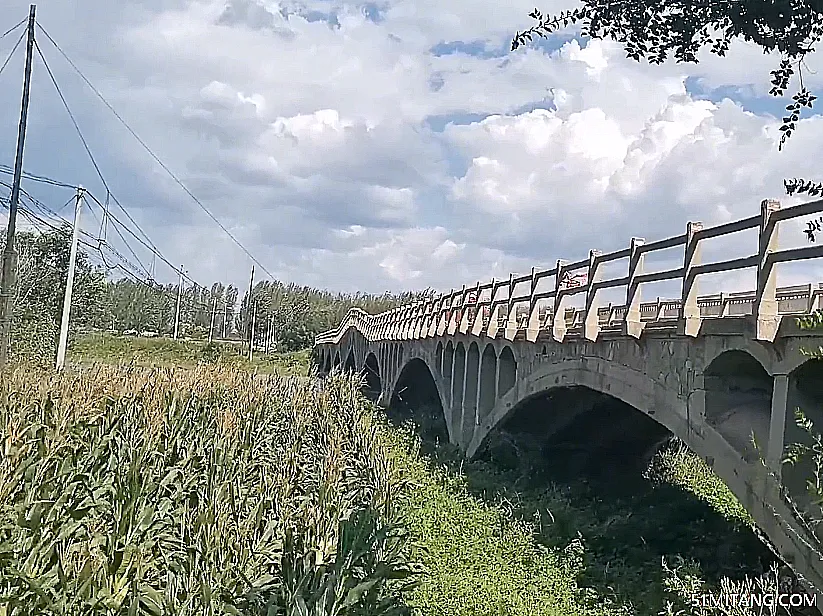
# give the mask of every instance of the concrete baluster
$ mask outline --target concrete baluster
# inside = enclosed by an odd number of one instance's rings
[[[641,301],[641,292],[640,285],[635,278],[643,272],[644,255],[641,248],[646,240],[639,238],[632,238],[630,245],[626,303],[626,311],[624,317],[624,333],[635,338],[639,338],[642,332],[644,324],[641,319],[640,307]]]
[[[584,328],[584,336],[587,340],[596,341],[599,335],[601,327],[599,313],[599,304],[597,301],[597,296],[599,292],[596,283],[602,281],[603,263],[598,258],[602,253],[597,250],[590,250],[585,309]]]
[[[693,273],[693,268],[701,263],[701,250],[700,237],[696,234],[704,228],[701,222],[688,222],[687,227],[684,257],[683,282],[681,302],[681,315],[683,331],[685,335],[693,337],[697,336],[700,330],[702,319],[698,299],[698,292],[697,275]]]
[[[556,267],[554,293],[554,306],[552,318],[552,337],[557,342],[563,342],[567,329],[566,318],[565,314],[568,301],[568,297],[561,288],[564,274],[564,262],[561,260],[557,260]]]
[[[499,319],[498,317],[500,306],[496,297],[498,289],[502,289],[502,284],[493,282],[490,310],[489,323],[486,329],[486,336],[493,339],[496,338],[499,328]]]
[[[510,341],[514,340],[515,337],[519,328],[517,318],[517,306],[513,300],[515,287],[514,280],[514,275],[510,274],[508,289],[507,316],[504,332],[504,338]]]
[[[460,334],[467,334],[471,329],[477,317],[477,303],[479,302],[480,288],[481,284],[478,280],[474,293],[474,301],[470,304],[466,304],[462,314],[459,329]]]
[[[429,317],[428,328],[430,337],[435,337],[437,333],[438,320],[441,308],[445,295],[441,293],[438,296],[432,307],[432,312]]]
[[[484,313],[486,306],[480,307],[480,298],[478,297],[477,315],[473,326],[471,332],[473,336],[482,336],[484,329]],[[495,280],[493,277],[491,281],[490,292],[491,296],[489,301],[493,301],[495,292]]]
[[[757,279],[757,287],[753,310],[756,321],[756,340],[772,342],[775,338],[781,322],[776,295],[777,275],[776,263],[771,262],[769,255],[779,250],[778,223],[771,216],[781,208],[778,200],[764,200],[761,204],[761,219],[759,231],[759,241]]]
[[[451,310],[451,306],[453,302],[454,294],[454,289],[452,289],[445,299],[438,316],[437,336],[443,336],[447,330],[448,324],[449,313]]]
[[[540,331],[540,320],[538,300],[535,297],[539,280],[537,279],[536,269],[532,266],[531,273],[530,291],[529,312],[528,320],[525,337],[528,342],[536,342]]]
[[[465,303],[466,289],[465,283],[458,295],[458,304],[456,308],[452,310],[449,321],[448,330],[448,335],[454,335],[457,331],[464,307]]]

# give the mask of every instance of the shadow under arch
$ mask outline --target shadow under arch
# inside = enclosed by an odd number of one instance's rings
[[[351,349],[348,354],[344,366],[344,370],[353,372],[356,370],[356,366],[354,349]]]
[[[813,436],[823,434],[823,360],[810,358],[793,370],[788,376],[787,409],[784,427],[784,442],[786,446],[798,444],[810,447],[814,445]],[[810,456],[806,455],[793,465],[783,463],[781,471],[783,483],[790,495],[802,509],[806,509],[812,501],[808,490],[807,481],[814,480],[815,466]],[[811,422],[811,434],[799,426],[795,414],[798,409]],[[819,518],[820,506],[812,508],[812,513]]]
[[[763,452],[768,442],[774,380],[759,360],[746,350],[732,349],[718,354],[704,370],[705,414],[707,423],[720,433],[726,441],[742,454],[747,461],[756,461],[758,454],[752,442],[752,435]]]
[[[389,402],[388,415],[391,420],[398,422],[413,421],[419,434],[424,440],[448,442],[449,434],[444,412],[444,407],[433,375],[427,363],[419,358],[413,358],[403,366],[395,383]]]
[[[364,365],[365,384],[364,393],[371,401],[376,402],[380,397],[382,389],[382,382],[380,372],[378,359],[374,352],[370,352],[367,356]]]
[[[608,487],[619,477],[621,490],[625,490],[627,481],[644,482],[643,474],[659,449],[673,439],[674,434],[657,420],[610,394],[586,386],[562,385],[538,392],[525,398],[512,408],[508,416],[491,431],[475,453],[476,457],[492,462],[510,470],[518,470],[525,476],[565,483],[584,477]]]
[[[664,595],[665,575],[660,565],[662,557],[670,564],[675,554],[696,562],[703,578],[712,585],[725,576],[740,580],[740,562],[748,563],[747,575],[759,575],[775,560],[773,553],[748,527],[725,518],[717,507],[679,485],[666,481],[658,467],[683,449],[691,459],[699,453],[689,452],[657,418],[600,389],[561,383],[523,398],[483,443],[475,457],[478,461],[499,469],[515,494],[525,494],[525,500],[540,494],[561,495],[554,504],[546,540],[554,546],[558,533],[570,542],[578,529],[588,528],[586,541],[588,557],[583,578],[588,586],[627,605]],[[644,571],[643,584],[622,570],[624,566],[627,573],[633,566]],[[647,472],[654,461],[656,468],[651,482]],[[523,509],[522,517],[528,519],[532,509]],[[641,608],[632,613],[659,613]],[[597,513],[596,523],[590,522],[593,508]],[[618,562],[614,572],[607,570]]]

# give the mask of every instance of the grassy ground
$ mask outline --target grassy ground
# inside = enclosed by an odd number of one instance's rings
[[[187,341],[164,338],[144,338],[133,336],[120,336],[104,332],[95,332],[78,336],[69,347],[68,360],[72,364],[86,365],[97,363],[119,364],[128,363],[150,367],[193,367],[203,363],[217,363],[263,374],[307,375],[309,351],[266,355],[258,351],[250,362],[242,346],[218,341],[210,345],[205,341]]]
[[[409,448],[403,463],[416,488],[410,492],[406,510],[410,531],[425,547],[429,575],[410,599],[423,615],[442,616],[501,614],[529,616],[561,614],[652,615],[665,611],[668,601],[690,613],[685,596],[669,591],[677,578],[667,569],[679,566],[709,587],[717,589],[723,578],[740,581],[746,574],[756,578],[766,572],[775,559],[753,533],[748,514],[713,472],[689,451],[676,445],[660,452],[653,462],[648,481],[631,481],[614,475],[609,486],[580,479],[572,483],[554,483],[549,475],[537,483],[484,462],[463,460],[451,446],[443,442],[443,432],[425,430],[433,421],[418,415],[416,425],[405,421],[406,439],[419,439],[421,452]]]

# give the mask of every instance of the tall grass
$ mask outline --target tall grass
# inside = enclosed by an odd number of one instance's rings
[[[412,572],[392,505],[403,482],[380,439],[380,426],[352,380],[334,376],[321,385],[285,378],[256,376],[229,368],[201,366],[190,371],[100,366],[79,373],[43,374],[20,367],[0,385],[0,435],[3,445],[0,461],[0,614],[200,614],[374,615],[403,613],[399,588]]]

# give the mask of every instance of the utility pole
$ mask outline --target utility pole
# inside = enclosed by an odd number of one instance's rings
[[[225,312],[223,322],[223,340],[227,339],[228,335],[229,313],[229,306],[228,301],[226,298]]]
[[[249,353],[248,358],[251,362],[253,358],[254,332],[256,317],[257,308],[257,304],[255,301],[252,312],[251,327],[249,346]]]
[[[9,209],[9,215],[5,247],[3,253],[0,286],[0,370],[4,369],[8,359],[13,309],[14,280],[16,264],[15,237],[16,217],[19,203],[20,187],[22,175],[24,149],[30,91],[35,30],[36,5],[31,5],[27,29],[27,40],[23,90],[15,160],[13,174],[13,181]]]
[[[250,319],[252,308],[252,294],[254,278],[254,265],[252,265],[249,286],[246,301],[246,308],[243,326],[245,331],[249,326]],[[251,357],[251,340],[253,335],[250,330],[247,334],[249,338],[250,349],[249,353]],[[242,352],[242,345],[241,350]]]
[[[267,349],[266,351],[268,355],[272,351],[270,350],[273,345],[274,339],[274,315],[271,315],[270,318],[268,331],[267,342]]]
[[[213,295],[212,300],[212,304],[213,304],[210,324],[209,333],[209,343],[213,342],[213,335],[214,325],[216,313],[216,297],[217,296]]]
[[[173,336],[175,340],[178,339],[179,329],[179,321],[180,315],[182,294],[183,282],[183,265],[181,265],[180,270],[179,276],[178,291],[177,296],[175,313],[174,332]]]
[[[56,369],[61,370],[65,364],[72,296],[74,278],[80,228],[80,220],[84,195],[84,190],[81,186],[77,188],[75,202],[75,212],[72,235],[69,260],[60,331],[56,362]]]

